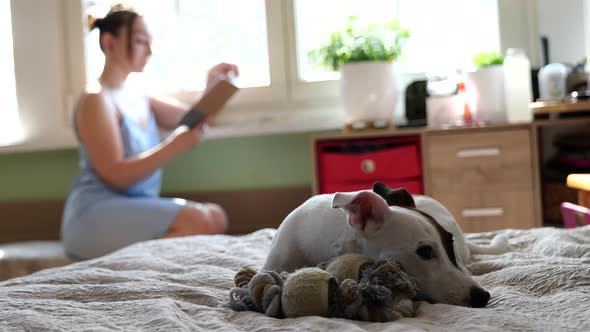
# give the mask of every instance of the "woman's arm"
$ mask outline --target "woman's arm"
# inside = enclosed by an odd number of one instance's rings
[[[154,114],[159,128],[166,130],[172,130],[178,127],[180,121],[184,115],[188,111],[188,107],[175,100],[167,98],[161,97],[150,97],[150,106]]]
[[[116,111],[113,106],[109,105],[100,94],[90,93],[82,98],[76,117],[76,125],[81,142],[85,145],[90,159],[98,174],[104,181],[115,189],[121,191],[151,175],[155,171],[163,166],[177,155],[193,148],[199,143],[202,135],[202,128],[198,126],[191,130],[178,130],[174,132],[161,143],[152,149],[127,159],[124,156],[124,149]]]
[[[178,124],[184,115],[188,111],[188,107],[171,98],[157,97],[150,97],[150,106],[155,115],[157,124],[161,129],[172,130],[178,127]],[[205,91],[207,91],[216,82],[221,79],[229,79],[230,77],[237,77],[239,74],[238,68],[235,64],[223,63],[219,63],[208,70],[207,81]]]

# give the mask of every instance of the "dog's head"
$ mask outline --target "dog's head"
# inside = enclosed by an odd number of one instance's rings
[[[452,234],[448,232],[430,215],[417,209],[411,194],[404,189],[392,189],[381,183],[376,183],[373,191],[365,191],[335,194],[332,207],[341,208],[347,213],[349,225],[355,229],[364,243],[368,254],[379,259],[388,259],[398,263],[410,277],[416,281],[419,299],[431,302],[476,307],[484,307],[491,296],[456,263]]]

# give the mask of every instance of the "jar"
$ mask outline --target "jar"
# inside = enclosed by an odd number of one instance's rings
[[[532,112],[528,106],[532,101],[532,94],[531,71],[530,62],[524,50],[519,48],[510,48],[507,51],[504,61],[504,83],[506,107],[507,119],[509,123],[528,122],[532,121]]]

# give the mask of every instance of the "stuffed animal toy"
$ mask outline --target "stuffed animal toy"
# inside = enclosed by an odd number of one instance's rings
[[[358,281],[361,279],[365,270],[375,262],[363,255],[357,254],[346,254],[344,255],[338,256],[326,262],[320,263],[317,267],[321,268],[335,277],[339,284],[346,279],[350,279]]]
[[[290,318],[314,315],[326,317],[334,317],[379,322],[391,321],[404,317],[413,317],[415,309],[410,299],[415,296],[415,285],[401,269],[398,265],[387,261],[373,262],[368,258],[361,255],[347,254],[323,263],[317,267],[300,269],[290,274],[284,273],[280,275],[271,271],[257,272],[249,267],[242,267],[233,279],[237,287],[230,289],[230,306],[237,311],[254,311],[263,313],[271,317],[280,318],[285,317]]]

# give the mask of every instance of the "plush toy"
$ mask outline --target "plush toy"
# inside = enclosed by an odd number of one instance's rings
[[[338,256],[326,262],[320,263],[317,267],[321,268],[335,277],[339,284],[346,279],[351,279],[357,281],[361,279],[365,270],[375,262],[363,255],[357,254],[346,254],[344,255]]]
[[[379,322],[390,321],[404,317],[413,317],[415,308],[410,300],[415,294],[415,285],[397,264],[386,261],[374,263],[366,256],[350,254],[337,257],[314,268],[304,268],[291,273],[259,272],[247,267],[242,267],[233,279],[237,287],[230,289],[230,306],[236,311],[257,311],[276,318],[285,317],[289,318],[314,315],[326,317],[335,317]]]
[[[248,267],[244,266],[238,272],[234,278],[234,282],[237,287],[230,289],[230,306],[237,311],[255,311],[264,313],[269,316],[274,317],[279,317],[280,309],[280,296],[283,285],[283,277],[274,272],[256,273],[256,271]]]
[[[416,297],[416,285],[403,271],[399,265],[383,260],[369,266],[363,273],[361,280],[361,288],[366,287],[369,291],[378,287],[383,287],[390,293],[388,296],[392,301],[391,306],[400,314],[405,317],[414,317],[417,306],[411,299]],[[379,306],[373,309],[379,311]],[[387,312],[383,312],[383,315],[387,315]],[[363,282],[368,285],[363,286]]]

